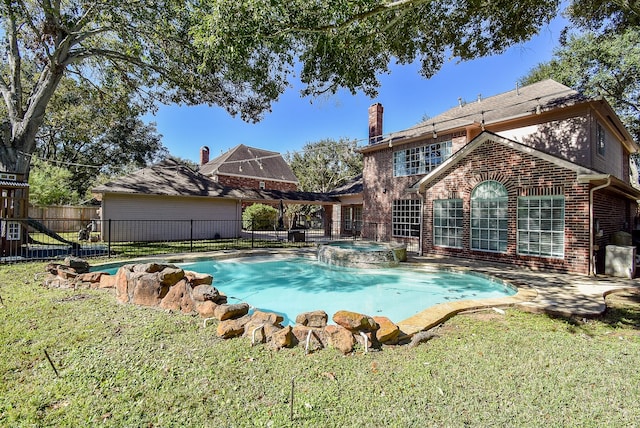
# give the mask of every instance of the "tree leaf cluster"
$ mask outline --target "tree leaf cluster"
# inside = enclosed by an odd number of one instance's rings
[[[548,78],[552,78],[591,97],[604,96],[619,116],[636,141],[640,142],[640,8],[636,2],[619,1],[609,2],[597,0],[575,0],[566,11],[574,27],[566,28],[559,48],[555,50],[551,60],[532,69],[523,80],[525,84]]]
[[[357,141],[345,139],[337,140],[325,139],[317,142],[305,144],[300,152],[289,152],[285,155],[285,159],[298,179],[300,191],[327,193],[362,173],[362,155],[357,150]]]

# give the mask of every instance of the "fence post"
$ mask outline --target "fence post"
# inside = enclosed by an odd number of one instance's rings
[[[254,221],[252,217],[251,222],[251,247],[253,250],[254,246]]]
[[[191,219],[190,222],[190,252],[193,252],[193,219]]]
[[[111,219],[108,219],[108,235],[107,233],[108,239],[108,258],[110,258],[111,254]]]

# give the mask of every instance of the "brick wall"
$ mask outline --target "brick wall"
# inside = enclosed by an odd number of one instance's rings
[[[540,268],[588,274],[589,268],[589,250],[588,185],[576,183],[576,173],[530,155],[519,152],[492,141],[487,141],[455,166],[449,173],[434,181],[427,189],[427,195],[423,212],[424,218],[424,229],[423,250],[425,254],[438,254],[464,257],[480,260],[503,262],[534,268]],[[564,259],[517,255],[517,196],[528,194],[559,194],[565,195],[565,236]],[[494,180],[503,184],[508,191],[508,231],[507,252],[499,253],[471,250],[469,238],[470,234],[470,195],[475,186],[486,180]],[[447,199],[452,197],[462,198],[464,211],[463,249],[455,249],[433,246],[432,231],[433,199]]]
[[[423,146],[437,142],[452,141],[452,152],[454,153],[466,144],[466,133],[440,135],[435,139],[430,138],[407,144],[383,149],[375,152],[365,154],[363,161],[363,223],[370,223],[391,224],[391,209],[393,200],[399,199],[418,198],[416,194],[410,194],[406,191],[425,175],[414,175],[406,177],[393,177],[393,151]]]
[[[258,189],[260,188],[260,182],[265,182],[265,190],[293,191],[297,191],[297,185],[294,183],[269,180],[262,180],[253,178],[233,176],[218,175],[218,183],[222,184],[222,185],[235,188]]]

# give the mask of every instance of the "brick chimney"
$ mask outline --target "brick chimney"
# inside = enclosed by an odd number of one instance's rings
[[[200,149],[200,164],[201,166],[204,165],[209,162],[209,148],[206,146],[202,146]]]
[[[375,103],[369,107],[368,113],[369,115],[368,121],[369,125],[369,144],[374,144],[378,142],[382,139],[383,131],[382,127],[383,123],[383,106],[379,103]]]

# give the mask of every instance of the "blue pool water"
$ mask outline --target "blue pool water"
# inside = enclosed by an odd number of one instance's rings
[[[279,313],[285,317],[284,324],[293,324],[297,314],[315,310],[324,310],[330,317],[339,310],[348,310],[374,316],[385,316],[397,323],[436,304],[449,301],[501,297],[516,294],[514,289],[500,282],[476,275],[444,271],[426,272],[403,267],[384,269],[360,269],[327,266],[309,258],[297,258],[275,259],[271,257],[248,257],[225,260],[210,260],[179,264],[183,269],[210,274],[214,277],[213,285],[229,297],[229,303],[245,302],[257,309]]]

